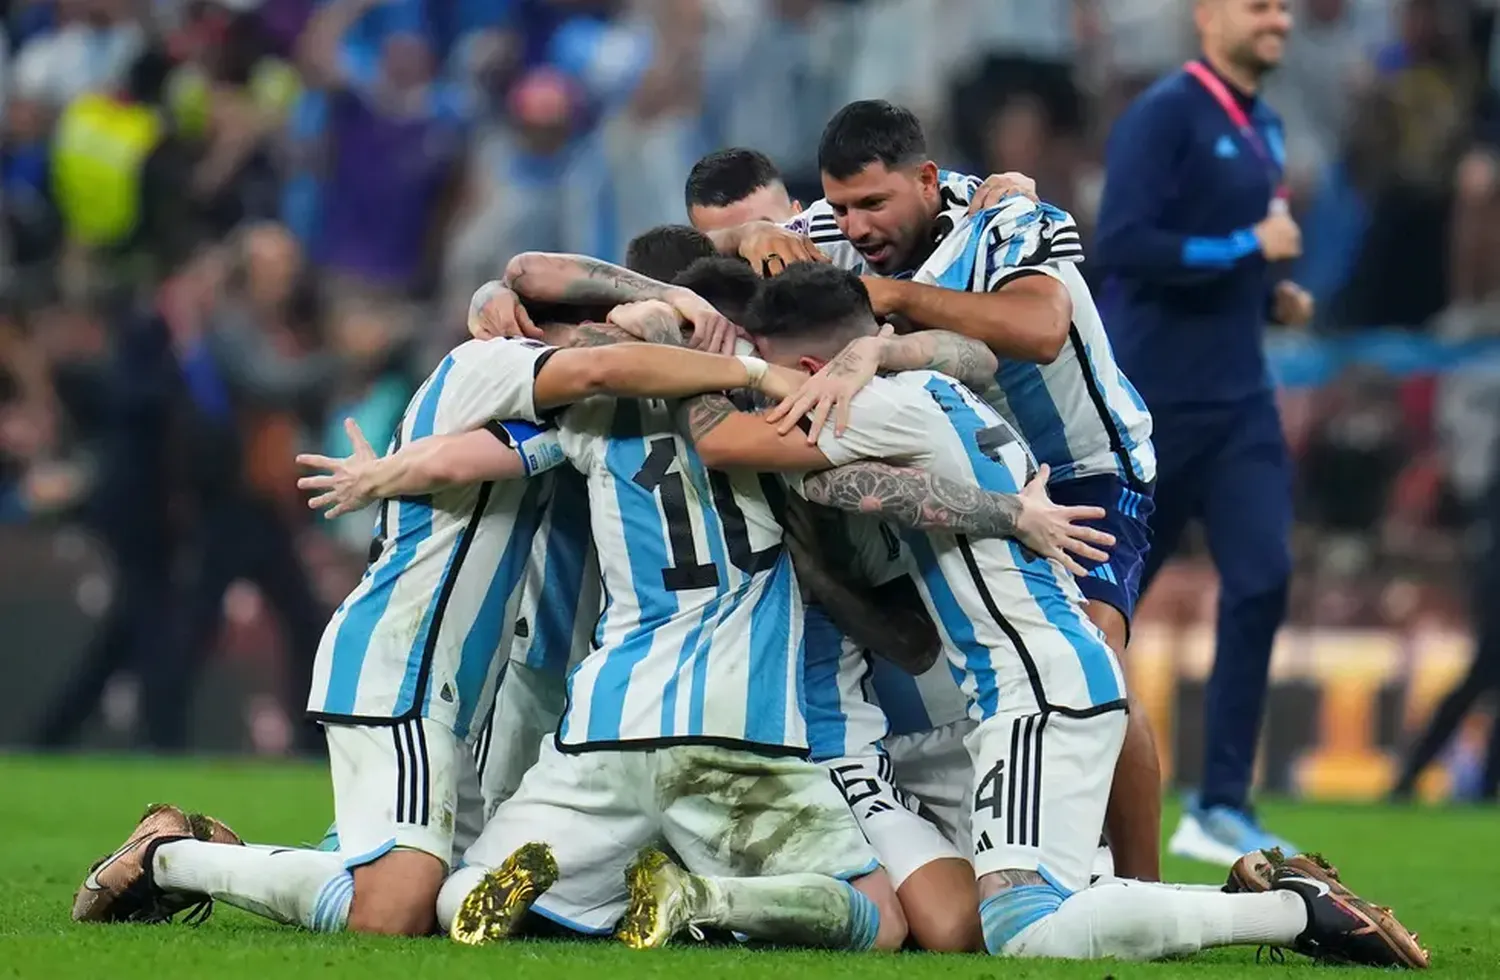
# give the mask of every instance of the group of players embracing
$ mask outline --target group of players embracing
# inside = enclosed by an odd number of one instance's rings
[[[1120,667],[1145,555],[1155,469],[1149,413],[1115,361],[1084,278],[1078,228],[1016,174],[981,180],[938,170],[912,113],[884,102],[855,102],[830,120],[818,149],[825,199],[800,209],[765,158],[748,149],[716,152],[688,177],[689,226],[658,227],[632,242],[627,269],[583,257],[525,253],[473,298],[470,341],[452,351],[416,392],[386,455],[378,456],[351,422],[352,457],[301,456],[312,505],[335,515],[379,503],[369,568],[325,630],[308,709],[327,728],[336,822],[318,850],[246,845],[219,820],[158,804],[79,889],[72,914],[86,921],[164,920],[214,899],[309,930],[425,935],[437,929],[475,946],[537,932],[607,936],[644,949],[692,936],[854,950],[903,948],[1032,957],[1156,959],[1229,944],[1284,946],[1323,960],[1424,968],[1429,956],[1389,910],[1360,898],[1322,858],[1258,851],[1241,857],[1223,888],[1159,882],[1160,775],[1145,713],[1133,710]],[[1114,867],[1097,869],[1102,834]]]

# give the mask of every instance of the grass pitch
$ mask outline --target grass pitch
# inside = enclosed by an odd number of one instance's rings
[[[617,977],[621,980],[756,980],[805,976],[825,980],[990,980],[1001,978],[1206,977],[1279,976],[1329,970],[1289,953],[1285,964],[1257,963],[1254,949],[1220,950],[1170,964],[1024,962],[917,954],[886,956],[711,948],[635,953],[609,942],[526,942],[500,948],[470,949],[439,940],[395,940],[311,934],[273,925],[222,905],[203,926],[81,926],[68,920],[71,897],[92,861],[119,844],[147,803],[161,800],[216,814],[253,842],[295,844],[319,838],[331,815],[325,772],[310,766],[231,761],[0,758],[0,978],[136,980],[269,980],[319,978],[370,980]],[[1395,909],[1432,949],[1435,973],[1455,977],[1500,977],[1500,813],[1494,810],[1271,805],[1264,808],[1273,827],[1308,847],[1324,849],[1356,888]],[[1178,881],[1222,881],[1219,869],[1172,861],[1166,871]],[[1338,970],[1351,978],[1368,972]]]

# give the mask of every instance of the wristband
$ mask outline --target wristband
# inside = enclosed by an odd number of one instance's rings
[[[759,390],[762,382],[768,371],[769,365],[760,358],[748,355],[734,355],[745,366],[748,376],[748,386]]]

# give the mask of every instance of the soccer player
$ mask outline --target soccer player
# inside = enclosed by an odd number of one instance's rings
[[[1147,585],[1176,548],[1187,522],[1201,518],[1220,581],[1215,659],[1205,694],[1204,762],[1199,795],[1186,809],[1168,847],[1176,854],[1226,865],[1245,850],[1291,846],[1261,827],[1249,807],[1249,792],[1266,695],[1273,640],[1284,615],[1290,574],[1291,468],[1262,349],[1266,317],[1286,323],[1306,323],[1313,311],[1310,296],[1289,281],[1272,282],[1271,265],[1300,254],[1300,232],[1277,195],[1283,178],[1281,123],[1257,93],[1262,77],[1278,64],[1292,20],[1286,0],[1200,0],[1195,7],[1204,56],[1153,86],[1124,112],[1109,139],[1095,257],[1107,275],[1101,305],[1121,364],[1152,410],[1160,469],[1151,554],[1141,580]]]
[[[993,955],[1151,959],[1234,943],[1289,946],[1317,957],[1386,966],[1426,966],[1426,955],[1392,914],[1361,899],[1312,861],[1284,862],[1258,878],[1265,892],[1233,894],[1118,879],[1090,886],[1091,866],[1108,799],[1113,761],[1124,739],[1126,702],[1118,663],[1100,631],[1084,615],[1080,593],[1065,569],[1013,542],[933,532],[907,536],[917,566],[919,585],[978,725],[966,741],[976,779],[971,830],[986,947]],[[691,434],[700,457],[711,466],[799,473],[869,457],[898,460],[993,491],[1015,492],[1038,468],[1022,437],[992,407],[952,379],[934,372],[911,372],[874,380],[858,394],[842,438],[825,429],[814,446],[779,433],[756,416],[735,411],[720,395],[701,396],[686,402]],[[867,290],[856,275],[823,265],[794,265],[764,286],[749,319],[767,359],[783,366],[819,367],[851,341],[878,332]],[[696,901],[693,881],[662,890],[660,914]],[[825,495],[804,482],[802,492],[811,500]]]
[[[625,266],[633,272],[663,282],[669,282],[696,259],[717,256],[717,251],[711,239],[694,228],[684,225],[661,225],[636,236],[627,244]]]
[[[1050,466],[1049,494],[1061,502],[1101,506],[1116,544],[1106,562],[1089,562],[1079,581],[1090,617],[1118,655],[1123,653],[1149,541],[1147,528],[1155,470],[1150,415],[1115,361],[1100,318],[1076,264],[1083,258],[1078,231],[1066,213],[1015,194],[970,215],[963,203],[964,184],[952,181],[927,157],[924,132],[910,111],[878,100],[845,106],[825,127],[819,153],[826,200],[800,214],[787,228],[806,232],[835,265],[863,274],[877,315],[907,328],[943,328],[986,342],[1002,362],[994,385],[980,393],[1021,432],[1040,460]],[[1130,717],[1107,828],[1117,874],[1152,881],[1160,876],[1160,767],[1146,714],[1135,710]],[[845,404],[870,371],[849,372],[848,358],[840,358],[787,411],[784,428],[796,421],[801,407],[823,401],[813,420],[815,435],[830,404]],[[720,247],[775,248],[774,236],[745,228],[721,234]]]
[[[341,852],[233,847],[205,841],[199,825],[173,807],[151,812],[123,846],[94,867],[75,898],[74,919],[98,921],[159,917],[188,897],[211,897],[286,922],[316,929],[419,935],[432,931],[435,899],[451,859],[455,793],[460,768],[473,765],[464,745],[489,703],[512,623],[507,616],[537,523],[537,484],[459,481],[437,494],[386,502],[378,525],[369,569],[328,625],[318,656],[308,712],[326,728]],[[662,398],[741,387],[779,377],[759,362],[652,345],[622,344],[599,350],[563,350],[533,341],[470,341],[455,349],[424,382],[408,407],[394,444],[482,428],[522,472],[558,464],[563,457],[555,441],[538,429],[542,413],[600,393]],[[527,428],[501,420],[525,419]],[[586,323],[571,332],[588,336]]]

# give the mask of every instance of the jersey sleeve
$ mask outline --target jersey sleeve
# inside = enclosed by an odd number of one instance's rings
[[[521,419],[513,419],[504,421],[492,420],[484,427],[505,445],[516,450],[521,459],[527,478],[561,466],[567,460],[556,427],[550,424],[538,425]]]
[[[1020,209],[1004,205],[983,213],[978,217],[985,223],[976,245],[982,252],[975,264],[983,278],[974,287],[987,292],[998,290],[1013,279],[1039,273],[1057,278],[1056,265],[1062,262],[1081,262],[1083,258],[1081,239],[1076,223],[1070,214],[1049,205],[1042,204]]]
[[[920,463],[930,454],[930,431],[936,423],[931,412],[941,412],[922,388],[888,378],[877,377],[855,396],[851,404],[850,423],[842,436],[835,435],[833,426],[825,426],[819,436],[818,447],[832,464],[837,466],[863,459],[888,459],[901,462]]]
[[[865,263],[860,253],[845,237],[839,228],[831,207],[825,199],[820,199],[789,220],[782,223],[782,227],[797,234],[806,235],[830,260],[837,268],[862,274],[865,270]]]
[[[466,342],[449,355],[451,363],[440,368],[432,383],[442,385],[436,430],[440,432],[468,431],[494,420],[520,419],[536,424],[542,423],[534,402],[534,383],[537,373],[556,349],[535,341],[518,339],[495,339]]]

